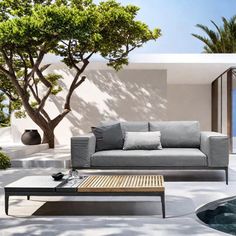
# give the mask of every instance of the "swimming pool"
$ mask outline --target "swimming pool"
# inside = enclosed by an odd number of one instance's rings
[[[199,208],[196,212],[197,215],[200,220],[210,227],[223,232],[228,233],[232,235],[236,235],[236,196],[232,197],[218,200],[207,204]]]

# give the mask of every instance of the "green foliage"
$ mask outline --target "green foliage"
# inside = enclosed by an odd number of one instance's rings
[[[2,97],[2,100],[0,102],[1,103],[0,108],[0,113],[1,111],[0,118],[0,126],[4,127],[10,125],[10,118],[11,114],[13,111],[22,109],[22,103],[20,98],[18,95],[16,90],[11,81],[7,76],[1,73],[0,74],[0,93]],[[23,115],[19,116],[17,116],[17,112],[16,115],[16,117],[25,117]]]
[[[11,165],[10,159],[9,156],[8,156],[2,152],[0,152],[0,169],[6,169],[10,167]]]
[[[11,81],[6,75],[0,72],[0,89],[11,101],[15,101],[19,100],[19,95],[18,97],[16,89],[13,85]]]
[[[16,118],[20,119],[21,118],[26,118],[26,113],[24,109],[19,109],[21,110],[16,110],[14,114]]]
[[[223,26],[219,26],[213,21],[211,21],[215,28],[215,30],[209,29],[208,27],[201,24],[197,24],[196,26],[202,30],[207,36],[208,37],[200,36],[202,35],[192,34],[192,35],[201,41],[205,44],[204,49],[205,53],[235,53],[236,51],[236,15],[231,18],[231,19],[228,20],[222,16]]]
[[[52,95],[56,95],[63,90],[61,86],[59,84],[59,80],[62,79],[63,79],[61,75],[55,74],[49,73],[51,74],[48,74],[44,77],[52,84],[52,88],[51,93]]]
[[[10,117],[8,111],[9,111],[8,107],[9,109],[9,104],[7,103],[6,96],[2,93],[0,91],[0,127],[5,127],[9,126],[10,122]]]

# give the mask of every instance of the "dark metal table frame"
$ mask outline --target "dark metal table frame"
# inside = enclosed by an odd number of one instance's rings
[[[72,187],[71,191],[67,191],[60,189],[57,187],[54,188],[54,191],[43,191],[43,187],[40,191],[34,191],[33,192],[31,188],[25,188],[23,192],[22,189],[13,188],[9,188],[5,187],[5,211],[6,215],[8,215],[9,203],[9,197],[12,196],[27,196],[27,200],[30,200],[30,196],[159,196],[161,199],[162,213],[162,217],[165,218],[165,191],[155,192],[103,192],[81,192],[73,191]]]

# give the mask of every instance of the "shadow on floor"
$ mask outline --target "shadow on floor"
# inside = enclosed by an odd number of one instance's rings
[[[120,197],[117,201],[114,201],[114,198],[108,198],[108,200],[102,200],[82,201],[54,201],[46,202],[31,215],[38,216],[79,216],[83,215],[90,216],[144,216],[157,215],[157,217],[162,217],[162,212],[160,198],[158,197],[137,197],[139,201],[134,201],[132,196],[128,202],[126,197],[122,197],[122,201]],[[178,197],[173,195],[167,197],[166,202],[166,208],[167,218],[171,218],[176,217],[187,215],[193,213],[194,206],[193,202],[190,198],[184,197]]]
[[[195,181],[207,182],[211,181],[216,182],[224,181],[225,183],[225,171],[223,170],[131,170],[121,170],[123,169],[117,170],[113,170],[93,169],[86,169],[82,170],[78,170],[81,175],[112,175],[116,174],[127,175],[136,175],[134,174],[141,175],[146,175],[144,174],[151,175],[163,175],[166,182],[183,182],[181,181],[188,182],[197,182]],[[231,176],[236,175],[235,171],[229,169],[229,179],[231,179]]]
[[[121,202],[117,201],[113,202],[109,201],[109,202],[105,201],[93,202],[87,201],[89,202],[63,201],[58,202],[47,202],[41,207],[32,214],[38,216],[49,215],[54,216],[59,215],[57,216],[64,215],[62,216],[69,215],[67,216],[78,215],[88,215],[103,216],[126,215],[157,215],[161,214],[161,207],[159,206],[160,202],[148,202],[150,203],[144,202]]]

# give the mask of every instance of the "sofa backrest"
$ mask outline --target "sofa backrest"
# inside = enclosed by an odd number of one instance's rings
[[[125,122],[113,121],[105,121],[100,124],[102,125],[110,125],[118,123],[122,124],[121,125],[121,127],[123,135],[124,136],[126,131],[129,132],[148,132],[149,130],[149,123],[145,121],[129,121]]]
[[[149,130],[152,131],[160,131],[161,133],[161,143],[164,148],[198,148],[200,145],[200,125],[198,121],[156,121],[158,122],[152,121],[154,122],[149,122]]]
[[[104,121],[100,123],[103,126],[115,124],[120,122],[122,131],[124,137],[126,131],[131,132],[140,132],[157,131],[161,131],[161,143],[164,148],[200,148],[200,125],[198,121],[153,121],[149,122],[143,121]]]

